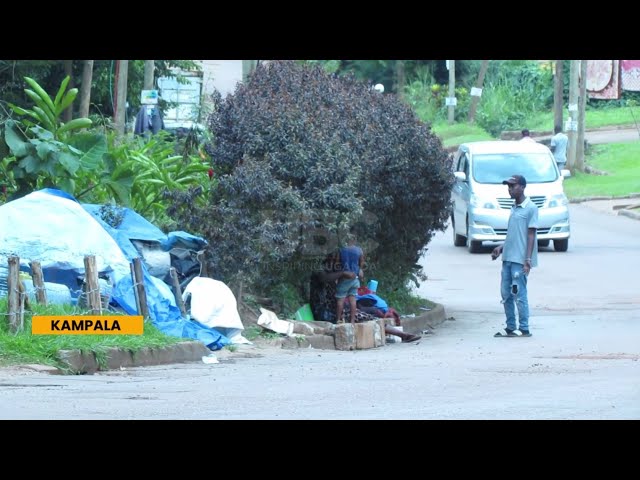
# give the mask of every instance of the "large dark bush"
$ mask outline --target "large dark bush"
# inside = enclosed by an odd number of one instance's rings
[[[392,95],[382,95],[351,76],[336,76],[325,73],[320,66],[301,66],[291,61],[275,61],[259,67],[245,84],[239,85],[234,94],[221,99],[219,95],[214,98],[215,108],[208,124],[215,142],[207,146],[218,183],[210,193],[210,203],[206,209],[195,209],[187,197],[175,197],[169,213],[182,220],[182,227],[205,236],[210,243],[209,254],[213,275],[230,283],[240,278],[268,289],[285,284],[303,286],[308,279],[310,271],[325,254],[343,242],[345,231],[355,230],[368,258],[367,278],[380,278],[401,285],[418,272],[416,264],[435,231],[444,229],[449,213],[449,201],[452,178],[449,158],[440,141],[409,107]]]

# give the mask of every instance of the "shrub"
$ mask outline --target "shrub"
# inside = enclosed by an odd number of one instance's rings
[[[449,202],[452,179],[449,157],[439,140],[408,106],[393,95],[379,94],[351,75],[339,76],[328,74],[319,66],[299,65],[291,61],[275,61],[259,67],[246,83],[238,86],[234,94],[222,99],[219,94],[214,96],[214,109],[208,124],[214,141],[207,146],[218,181],[217,188],[210,190],[210,204],[205,208],[193,208],[189,194],[173,196],[173,205],[167,210],[186,230],[197,232],[208,240],[211,272],[228,283],[241,278],[248,284],[258,282],[267,290],[282,284],[296,285],[301,296],[310,272],[327,253],[340,245],[347,230],[354,229],[370,263],[366,275],[374,275],[402,285],[421,272],[415,265],[435,231],[444,229],[449,213]]]

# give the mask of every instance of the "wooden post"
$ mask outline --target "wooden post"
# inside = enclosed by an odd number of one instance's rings
[[[37,303],[43,305],[47,305],[47,298],[45,284],[44,286],[43,274],[40,262],[36,261],[32,261],[30,265],[32,273],[33,284],[34,286]]]
[[[141,313],[140,301],[138,293],[136,275],[134,267],[134,263],[130,263],[130,267],[132,283],[133,286],[134,296],[136,303],[136,313],[139,314]]]
[[[176,269],[172,266],[170,269],[170,275],[172,279],[173,286],[175,299],[176,299],[176,303],[180,310],[183,317],[186,317],[186,310],[182,296],[182,292]]]
[[[133,261],[134,274],[135,274],[134,280],[138,294],[138,297],[140,305],[140,309],[139,313],[144,317],[144,319],[148,318],[149,314],[145,288],[144,287],[144,279],[141,260],[138,256]]]
[[[102,309],[96,261],[95,256],[84,256],[85,276],[85,295],[89,309],[93,315],[102,315]]]
[[[451,103],[455,97],[455,60],[448,60],[449,68],[449,86],[448,97]],[[450,103],[448,106],[448,122],[450,125],[454,123],[455,117],[455,105]]]
[[[564,132],[563,123],[563,95],[564,91],[563,74],[563,60],[555,60],[554,87],[554,127],[560,127]]]
[[[484,78],[486,74],[488,67],[488,60],[483,60],[480,69],[479,74],[475,86],[476,92],[472,90],[471,103],[468,118],[469,123],[473,123],[474,121],[477,108],[481,95]],[[477,93],[476,96],[472,93]]]
[[[15,256],[10,256],[8,259],[8,276],[7,280],[8,294],[8,320],[10,332],[15,333],[20,329],[18,324],[19,318],[20,296],[18,284],[19,280],[19,257]]]
[[[207,265],[205,251],[201,250],[197,252],[197,259],[200,264],[200,272],[199,276],[204,277],[209,277]]]

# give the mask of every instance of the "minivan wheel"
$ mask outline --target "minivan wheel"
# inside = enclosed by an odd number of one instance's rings
[[[467,236],[466,241],[469,253],[480,253],[482,249],[482,241],[472,241],[470,238],[468,230],[468,224],[467,227]]]
[[[538,246],[541,247],[548,247],[550,243],[550,240],[546,239],[548,240],[539,240],[538,242]]]
[[[554,246],[554,250],[560,252],[566,252],[568,249],[568,243],[569,239],[563,239],[561,240],[553,240]]]
[[[451,221],[453,233],[453,240],[454,246],[458,247],[462,247],[466,245],[466,237],[460,235],[455,232],[455,225],[453,217],[452,216]]]

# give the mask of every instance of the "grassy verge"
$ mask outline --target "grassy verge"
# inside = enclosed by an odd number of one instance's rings
[[[388,294],[385,293],[380,295],[387,303],[391,307],[398,311],[400,315],[407,315],[414,314],[417,316],[426,312],[420,307],[427,307],[431,309],[436,305],[434,302],[417,296],[406,290],[401,290],[399,289]]]
[[[586,110],[586,129],[592,129],[610,126],[612,127],[621,126],[635,127],[640,126],[640,107],[620,107],[611,109]],[[465,142],[491,140],[497,139],[476,124],[458,123],[450,125],[445,121],[440,121],[432,124],[432,131],[441,138],[445,147],[457,145]],[[551,132],[553,128],[553,111],[534,114],[523,123],[522,127],[535,131],[546,131]],[[564,120],[568,118],[565,113]]]
[[[435,134],[440,137],[445,147],[457,145],[465,142],[489,140],[494,140],[494,138],[487,132],[480,127],[476,125],[464,123],[458,123],[450,125],[446,122],[440,122],[432,125],[432,129]]]
[[[640,155],[640,143],[622,143],[620,144],[611,144],[595,145],[591,147],[591,152],[586,158],[587,164],[598,170],[605,172],[609,175],[596,175],[577,172],[571,177],[565,180],[564,187],[565,192],[570,199],[576,199],[597,196],[605,196],[622,197],[634,193],[640,193],[640,163],[638,159]]]
[[[633,126],[640,125],[640,107],[621,107],[602,109],[588,109],[585,113],[586,129],[592,129],[610,126]],[[531,129],[529,130],[550,131],[553,129],[553,112],[543,112],[535,115],[528,119],[524,127]],[[564,121],[568,119],[566,111],[564,113]]]
[[[23,331],[15,335],[9,332],[5,314],[7,310],[7,298],[0,300],[0,362],[0,366],[13,365],[27,363],[41,364],[61,367],[57,359],[57,351],[62,350],[78,350],[95,352],[99,363],[106,349],[114,347],[136,351],[146,347],[161,347],[174,344],[185,340],[184,338],[170,337],[165,335],[149,322],[145,323],[143,335],[31,335],[31,322],[32,314],[25,313],[25,327]],[[87,313],[70,306],[49,305],[45,307],[37,305],[32,305],[33,315],[66,315]]]

